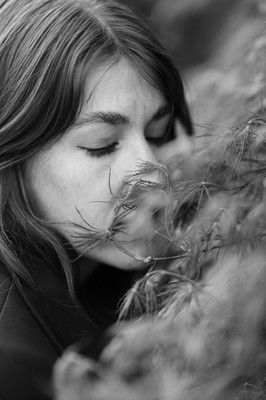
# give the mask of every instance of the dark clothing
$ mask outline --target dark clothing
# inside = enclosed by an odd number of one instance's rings
[[[115,319],[117,301],[123,294],[132,281],[132,274],[116,270],[110,267],[105,267],[94,275],[81,289],[81,300],[87,309],[73,304],[65,287],[54,271],[37,260],[31,270],[34,283],[30,285],[20,279],[14,281],[4,266],[0,263],[0,400],[42,400],[51,398],[50,376],[53,364],[62,353],[65,348],[77,342],[84,336],[96,336],[97,332],[104,331]],[[112,287],[112,282],[119,282],[116,289]]]

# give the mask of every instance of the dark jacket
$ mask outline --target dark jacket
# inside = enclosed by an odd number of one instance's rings
[[[84,308],[73,304],[64,285],[51,268],[45,266],[40,262],[36,261],[34,266],[30,266],[33,283],[29,284],[21,280],[14,280],[7,271],[5,267],[0,262],[0,400],[42,400],[52,398],[51,373],[53,364],[62,353],[65,348],[77,342],[84,336],[93,337],[102,331],[114,321],[117,302],[131,282],[132,273],[127,273],[103,266],[102,270],[94,274],[79,292]],[[112,282],[117,282],[117,288],[112,286]]]

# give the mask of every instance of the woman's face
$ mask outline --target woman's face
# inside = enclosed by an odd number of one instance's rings
[[[86,222],[97,229],[108,229],[114,214],[114,202],[111,201],[121,188],[127,175],[138,170],[140,161],[157,162],[159,148],[151,142],[160,140],[165,134],[171,117],[169,105],[158,91],[146,83],[126,61],[121,61],[117,64],[99,66],[90,72],[87,83],[85,100],[80,114],[75,123],[57,142],[31,158],[26,164],[25,175],[26,186],[36,212],[47,220],[54,222],[62,235],[75,247],[76,239],[75,237],[79,230],[72,223],[86,227]],[[137,268],[141,265],[119,250],[110,242],[87,253],[84,248],[76,249],[85,255],[121,268]],[[150,250],[144,245],[145,227],[142,227],[135,235],[141,242],[125,245],[126,249],[145,257],[150,255]],[[130,232],[130,224],[137,219],[138,210],[125,218]],[[158,178],[157,173],[144,178],[155,182]]]

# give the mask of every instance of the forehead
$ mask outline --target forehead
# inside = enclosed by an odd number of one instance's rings
[[[92,68],[89,73],[87,78],[85,94],[85,99],[81,113],[98,110],[105,111],[114,111],[123,110],[123,112],[133,114],[141,109],[146,112],[154,113],[160,107],[164,106],[166,103],[164,96],[155,88],[145,81],[139,72],[124,59],[116,63],[99,65]]]

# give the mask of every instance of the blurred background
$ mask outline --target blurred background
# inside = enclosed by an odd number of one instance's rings
[[[266,30],[266,0],[120,0],[120,2],[129,5],[138,11],[148,22],[172,57],[184,80],[187,97],[190,103],[194,120],[199,123],[219,122],[230,116],[229,106],[225,107],[228,111],[224,111],[221,103],[220,94],[226,89],[226,93],[230,95],[230,87],[234,98],[234,88],[236,84],[236,77],[240,72],[240,67],[257,38]],[[239,82],[238,86],[243,84],[246,82]],[[236,100],[241,102],[241,98],[237,98]]]

